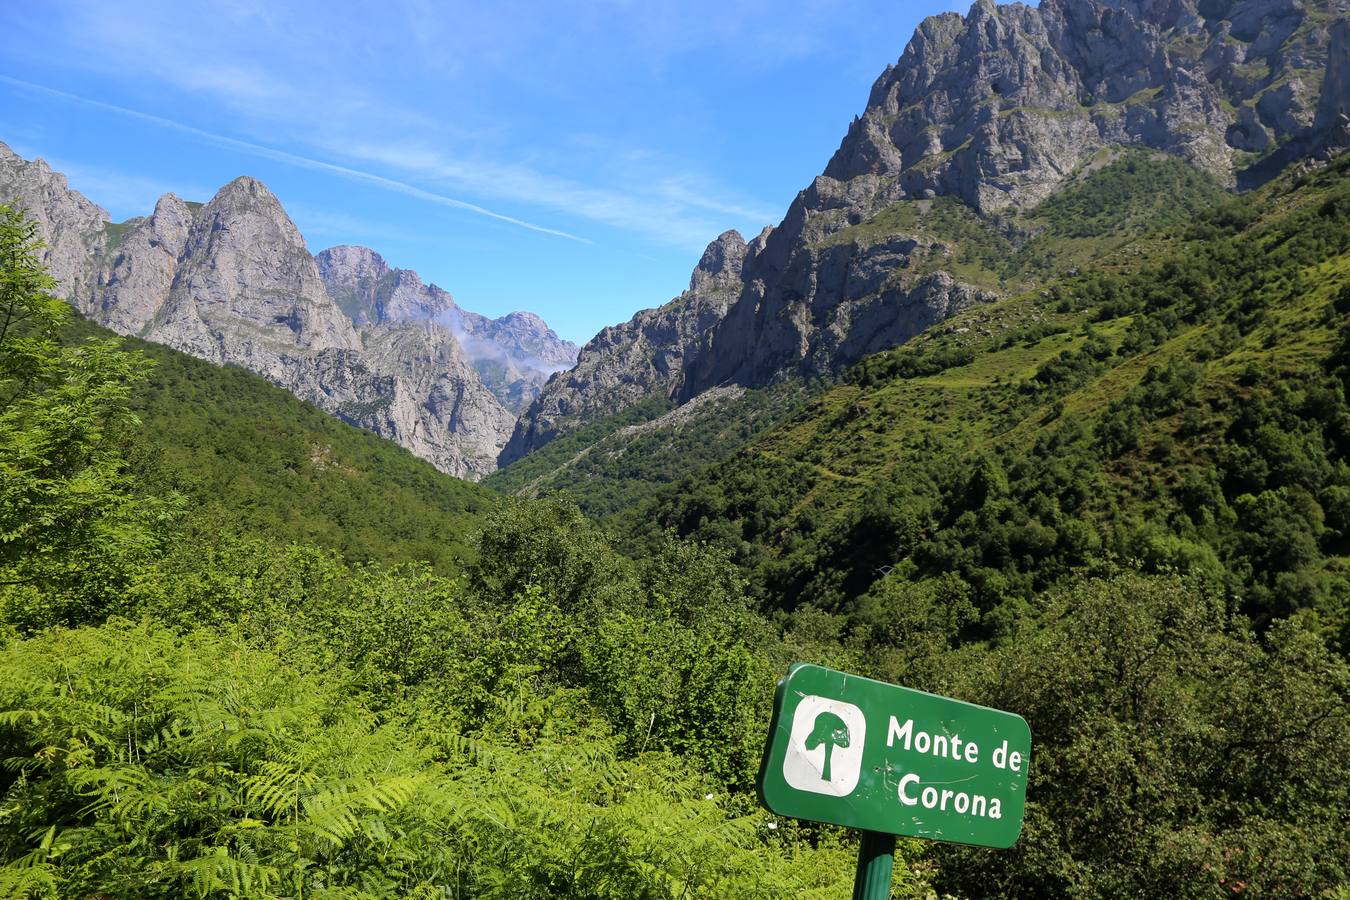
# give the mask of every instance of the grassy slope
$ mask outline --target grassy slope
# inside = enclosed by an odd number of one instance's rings
[[[1214,203],[1223,193],[1189,165],[1176,158],[1134,149],[1105,150],[1074,178],[1074,187],[1036,210],[1013,219],[990,221],[950,198],[898,202],[865,222],[836,231],[827,243],[854,242],[867,246],[903,233],[923,238],[924,247],[936,244],[940,249],[917,251],[901,275],[910,278],[941,269],[968,283],[1006,292],[1024,290],[1051,275],[1111,253],[1137,258],[1155,250],[1149,234]],[[797,383],[722,400],[669,425],[640,431],[631,427],[653,421],[670,410],[669,403],[658,397],[573,432],[488,477],[486,484],[501,491],[528,496],[570,495],[590,515],[606,519],[638,506],[659,491],[703,469],[728,460],[751,439],[775,424],[827,385]]]
[[[188,531],[208,537],[221,532],[312,544],[335,549],[351,560],[393,562],[426,560],[442,571],[456,571],[469,553],[469,535],[479,522],[478,515],[493,505],[494,492],[443,474],[390,441],[339,421],[246,370],[209,364],[157,344],[127,338],[126,347],[139,350],[156,363],[148,380],[137,392],[133,404],[142,421],[148,449],[132,462],[159,488],[174,488],[188,498]],[[84,321],[73,326],[76,333],[107,335],[106,331]]]
[[[655,397],[615,415],[572,432],[490,476],[484,483],[494,489],[527,497],[562,495],[572,498],[589,516],[604,519],[641,504],[661,488],[674,484],[693,472],[729,458],[740,446],[785,416],[817,388],[811,385],[794,384],[718,397],[715,402],[694,404],[673,412],[665,398]]]
[[[1223,199],[1224,192],[1208,178],[1177,157],[1140,149],[1115,147],[1102,150],[1068,180],[1067,186],[1035,209],[987,219],[952,197],[898,201],[865,221],[830,234],[823,245],[855,242],[866,247],[904,234],[920,238],[920,245],[899,277],[912,278],[940,269],[967,283],[1007,293],[1030,289],[1049,278],[1114,253],[1126,257],[1146,251],[1150,237],[1163,229],[1179,225]]]
[[[1279,393],[1317,380],[1336,337],[1327,302],[1348,281],[1350,258],[1330,244],[1312,265],[1275,277],[1273,286],[1253,277],[1237,285],[1214,281],[1226,314],[1175,323],[1158,336],[1157,319],[1173,313],[1140,309],[1141,299],[1159,283],[1157,260],[1172,258],[1180,271],[1215,240],[1212,234],[1146,236],[1141,215],[1118,215],[1124,233],[1107,228],[1100,209],[1129,196],[1127,173],[1115,168],[1038,212],[1077,250],[1083,240],[1098,240],[1103,253],[1094,269],[1119,278],[1123,300],[1108,304],[1077,294],[1089,278],[1068,278],[974,310],[937,327],[908,345],[866,360],[849,378],[749,445],[725,465],[688,479],[633,516],[633,525],[652,519],[732,546],[777,603],[840,602],[858,594],[891,565],[912,572],[918,544],[936,540],[962,506],[951,470],[979,453],[1041,456],[1041,464],[1054,465],[1053,437],[1069,423],[1091,430],[1128,411],[1118,405],[1150,371],[1184,364],[1196,391],[1187,404],[1139,423],[1137,441],[1120,453],[1096,452],[1085,473],[1092,496],[1072,515],[1087,518],[1108,543],[1125,541],[1125,532],[1174,519],[1186,504],[1176,497],[1178,473],[1212,468],[1257,381]],[[1241,206],[1255,222],[1236,237],[1239,254],[1278,256],[1284,243],[1348,193],[1345,162],[1299,189],[1276,185]],[[863,510],[876,495],[912,492],[928,495],[932,517],[909,546],[861,550],[844,545],[869,542]],[[1107,358],[1058,380],[1051,363],[1091,341],[1106,348]],[[1328,573],[1344,572],[1345,561],[1329,540]],[[1201,526],[1186,526],[1188,540],[1215,543]],[[1037,523],[1071,517],[1057,508],[1032,519]],[[1239,488],[1224,485],[1231,504]],[[1199,410],[1186,422],[1185,405]],[[1156,178],[1141,181],[1153,192]]]

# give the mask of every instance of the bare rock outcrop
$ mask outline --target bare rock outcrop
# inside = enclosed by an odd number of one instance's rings
[[[763,386],[779,379],[837,371],[865,355],[901,343],[937,321],[994,295],[944,272],[909,268],[915,254],[932,254],[922,237],[899,227],[857,238],[844,233],[902,202],[955,198],[985,218],[1031,206],[1052,195],[1101,150],[1118,145],[1138,145],[1181,156],[1225,183],[1245,186],[1310,153],[1307,134],[1339,134],[1348,100],[1345,32],[1348,0],[1043,0],[1037,7],[977,0],[966,15],[946,13],[923,20],[898,60],[876,79],[863,114],[854,120],[823,173],[795,198],[781,223],[725,269],[728,274],[711,293],[704,286],[723,251],[740,252],[736,245],[710,247],[686,295],[604,331],[582,349],[576,368],[553,378],[521,418],[501,458],[508,463],[562,434],[661,393],[683,402],[719,385]]]
[[[119,333],[139,335],[144,334],[166,302],[177,274],[180,260],[185,253],[195,213],[183,200],[171,193],[160,198],[152,215],[147,218],[136,219],[111,229],[95,290],[87,314]]]
[[[255,179],[244,177],[230,182],[201,210],[188,233],[169,294],[143,336],[215,363],[241,365],[287,387],[293,387],[297,376],[292,372],[298,357],[329,349],[360,350],[360,343],[352,324],[328,295],[299,232],[274,195]]]
[[[0,145],[0,201],[26,207],[48,245],[44,260],[59,281],[59,293],[86,315],[119,333],[144,337],[212,362],[250,369],[324,410],[395,441],[450,474],[477,480],[495,469],[497,454],[511,433],[514,417],[484,383],[446,316],[461,314],[446,291],[422,284],[415,273],[390,269],[372,250],[339,247],[316,260],[279,201],[261,182],[244,177],[225,185],[207,205],[190,204],[171,194],[161,197],[152,215],[112,226],[106,212],[86,200],[40,160],[29,163]],[[537,326],[557,340],[539,319],[515,319],[506,327],[521,333]],[[523,333],[515,334],[511,346],[527,342]],[[326,281],[338,289],[336,301]]]
[[[626,408],[654,394],[672,396],[679,388],[685,366],[704,349],[707,337],[739,293],[744,262],[762,248],[764,235],[748,245],[737,231],[727,231],[709,244],[692,274],[689,288],[664,306],[639,312],[626,323],[605,328],[581,349],[575,367],[553,376],[521,417],[499,459],[503,466],[546,444],[558,435]]]
[[[575,363],[577,346],[558,337],[538,315],[516,311],[495,320],[458,307],[450,294],[435,284],[424,284],[416,272],[390,267],[380,255],[369,248],[343,245],[327,249],[317,255],[320,274],[329,292],[355,324],[374,327],[404,323],[435,322],[451,331],[482,381],[506,408],[516,413],[537,396],[549,375]]]
[[[107,212],[70,188],[64,175],[53,171],[44,159],[26,160],[0,142],[0,201],[24,209],[37,227],[37,234],[45,244],[40,260],[58,283],[57,294],[86,302],[97,279],[97,260],[107,242],[107,227],[111,219]],[[83,312],[87,307],[76,302]]]
[[[1050,196],[1099,151],[1112,145],[1140,145],[1178,155],[1230,185],[1242,180],[1250,149],[1290,145],[1327,116],[1328,88],[1318,89],[1319,80],[1337,92],[1335,31],[1347,13],[1346,0],[1047,0],[1035,7],[978,0],[965,17],[950,12],[924,20],[898,60],[875,81],[865,112],[853,124],[822,175],[799,194],[753,264],[745,266],[742,294],[710,336],[709,348],[688,367],[680,395],[684,399],[720,384],[762,385],[785,376],[835,371],[863,355],[904,341],[930,324],[990,295],[947,277],[906,278],[902,270],[917,241],[901,229],[884,239],[840,241],[831,237],[901,202],[944,196],[957,198],[983,216],[1031,206]]]

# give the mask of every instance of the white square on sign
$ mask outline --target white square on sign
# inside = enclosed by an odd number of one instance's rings
[[[783,770],[784,778],[788,785],[798,790],[840,797],[849,795],[856,787],[860,776],[866,727],[862,709],[848,703],[814,695],[803,696],[795,709]]]

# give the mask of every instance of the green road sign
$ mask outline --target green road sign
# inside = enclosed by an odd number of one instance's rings
[[[777,686],[774,714],[758,782],[762,803],[779,815],[835,824],[877,832],[1001,848],[1012,846],[1021,831],[1031,747],[1030,729],[1020,716],[808,664],[795,664]]]

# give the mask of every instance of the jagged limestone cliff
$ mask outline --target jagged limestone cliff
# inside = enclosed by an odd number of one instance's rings
[[[70,190],[65,177],[53,171],[43,159],[28,162],[0,142],[0,201],[26,210],[45,246],[41,254],[41,262],[58,283],[62,295],[83,300],[89,296],[97,279],[97,261],[108,240],[109,214],[77,192]],[[77,303],[83,311],[88,306]]]
[[[449,293],[434,284],[424,284],[416,272],[390,267],[380,255],[369,248],[345,245],[326,249],[316,256],[320,274],[330,294],[358,326],[374,328],[403,323],[434,322],[451,331],[481,380],[503,406],[515,413],[536,397],[549,375],[572,365],[576,359],[577,346],[558,337],[538,315],[519,311],[494,319],[460,308]]]
[[[26,207],[47,247],[44,260],[60,283],[57,291],[83,313],[118,332],[147,338],[212,362],[249,368],[323,409],[393,440],[451,474],[477,480],[494,469],[498,452],[511,432],[514,417],[484,384],[449,323],[438,322],[425,313],[444,294],[443,309],[454,309],[447,293],[423,286],[414,273],[399,272],[394,287],[381,295],[377,316],[353,307],[351,316],[332,296],[301,235],[275,196],[262,183],[250,178],[235,179],[205,205],[190,204],[171,194],[160,199],[152,215],[116,225],[41,160],[28,162],[0,144],[0,201]]]
[[[797,196],[781,223],[743,265],[723,314],[693,342],[679,328],[659,334],[640,323],[679,314],[682,298],[604,333],[583,350],[576,370],[556,377],[522,417],[502,458],[505,463],[573,428],[613,414],[658,390],[681,401],[722,384],[762,386],[786,377],[834,372],[867,354],[903,342],[934,323],[992,296],[988,285],[964,284],[955,272],[912,263],[947,251],[893,213],[904,205],[952,197],[985,219],[1026,209],[1051,196],[1106,147],[1139,145],[1182,157],[1228,185],[1250,186],[1344,131],[1347,0],[1045,0],[1038,7],[979,0],[965,16],[949,12],[924,20],[895,64],[882,73],[823,174]],[[653,380],[647,373],[674,355],[682,368]]]
[[[688,290],[660,308],[641,311],[626,323],[605,328],[581,349],[575,367],[553,376],[520,419],[498,462],[505,465],[546,444],[561,433],[630,406],[653,394],[672,395],[678,389],[686,362],[701,353],[711,328],[719,322],[740,291],[743,263],[762,249],[767,232],[748,245],[736,231],[725,232],[708,245],[692,275]]]

